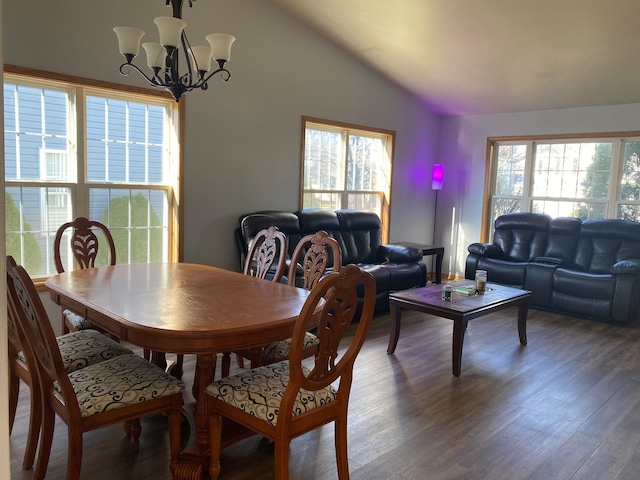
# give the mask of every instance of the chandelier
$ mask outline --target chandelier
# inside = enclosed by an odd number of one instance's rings
[[[158,17],[153,20],[159,31],[160,43],[149,42],[141,44],[146,53],[148,66],[153,74],[148,75],[132,62],[139,52],[140,41],[146,32],[136,28],[119,26],[113,29],[118,38],[120,52],[126,60],[120,67],[120,73],[126,77],[132,68],[141,74],[153,87],[164,88],[178,101],[184,93],[196,89],[208,90],[207,83],[212,76],[219,73],[225,82],[229,80],[230,72],[224,67],[230,58],[231,45],[236,39],[232,35],[217,33],[205,36],[209,46],[191,46],[185,32],[186,23],[182,19],[182,0],[166,0],[166,5],[173,8],[173,17]],[[186,72],[180,74],[179,65],[179,57],[186,64]],[[211,64],[212,58],[217,63],[216,67],[212,71]],[[188,0],[190,8],[194,0]]]

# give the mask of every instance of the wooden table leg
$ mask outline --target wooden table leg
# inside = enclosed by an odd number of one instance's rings
[[[442,268],[443,254],[439,252],[436,256],[436,276],[435,281],[436,285],[441,283],[442,272]]]
[[[464,336],[467,328],[468,320],[461,318],[457,319],[454,319],[452,353],[452,371],[454,376],[459,377],[461,373],[461,367],[462,355]]]
[[[518,311],[518,328],[520,343],[522,345],[527,345],[527,340],[526,325],[530,300],[528,297],[526,300],[519,304]]]
[[[190,422],[191,435],[189,441],[179,456],[177,464],[172,470],[174,480],[199,480],[204,478],[207,471],[209,460],[208,415],[205,398],[205,388],[213,381],[216,363],[216,356],[212,354],[202,354],[197,357],[192,393],[196,399],[194,415],[188,409],[184,417]]]
[[[395,302],[391,301],[390,304],[390,320],[391,326],[389,342],[387,352],[389,354],[393,354],[397,345],[399,337],[401,322],[401,309]]]

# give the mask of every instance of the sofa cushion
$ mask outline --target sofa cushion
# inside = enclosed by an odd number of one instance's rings
[[[532,261],[537,257],[544,256],[547,240],[548,227],[551,220],[550,216],[537,214],[525,213],[513,213],[515,214],[506,215],[499,217],[495,220],[494,244],[500,247],[504,254],[505,260],[520,262],[527,262]]]
[[[337,210],[336,213],[340,221],[341,241],[339,241],[343,254],[343,265],[353,263],[357,264],[364,263],[378,263],[384,260],[379,257],[380,254],[379,249],[381,245],[381,226],[379,217],[374,212],[370,212],[353,210]]]
[[[575,264],[577,268],[585,272],[598,273],[610,273],[612,265],[621,260],[640,258],[640,224],[626,221],[594,219],[583,221],[578,242]]]
[[[564,266],[569,266],[573,265],[576,252],[576,247],[582,223],[580,219],[572,217],[560,217],[551,220],[549,227],[549,231],[546,249],[545,250],[544,257],[548,259],[556,259],[558,264]]]
[[[295,246],[300,238],[300,230],[298,218],[294,213],[270,210],[266,210],[246,215],[242,215],[239,219],[241,233],[245,243],[245,253],[250,243],[259,231],[268,228],[273,225],[277,226],[279,230],[285,233],[289,239],[290,251],[292,243]]]
[[[477,261],[477,269],[483,270],[487,270],[488,274],[488,281],[522,288],[525,283],[528,262],[518,262],[481,257]]]

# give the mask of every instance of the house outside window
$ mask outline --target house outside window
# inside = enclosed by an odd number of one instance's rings
[[[488,209],[489,215],[485,215],[484,231],[491,231],[493,222],[500,215],[516,212],[546,213],[553,217],[606,218],[640,221],[640,132],[628,132],[628,134],[600,134],[573,138],[563,137],[489,138],[491,180],[488,185]]]
[[[179,153],[178,108],[170,97],[161,97],[156,94],[133,93],[79,83],[78,78],[53,80],[42,72],[12,73],[10,68],[4,75],[6,242],[7,252],[26,268],[32,277],[39,279],[56,273],[53,258],[53,240],[59,226],[77,216],[83,216],[105,223],[115,239],[118,263],[168,262],[177,260],[178,244],[174,241],[177,224]],[[71,250],[67,248],[61,253],[66,268],[73,268]],[[98,257],[97,264],[108,262],[105,255]],[[66,247],[70,241],[67,237],[61,244]]]
[[[390,205],[391,174],[393,159],[393,147],[395,132],[367,127],[340,123],[303,116],[301,208],[350,209],[360,209],[376,212],[380,218],[383,228],[383,239],[388,238],[388,217]]]

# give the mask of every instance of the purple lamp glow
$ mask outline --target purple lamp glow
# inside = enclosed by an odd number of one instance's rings
[[[432,172],[432,190],[441,190],[442,188],[444,172],[443,164],[434,164]]]

